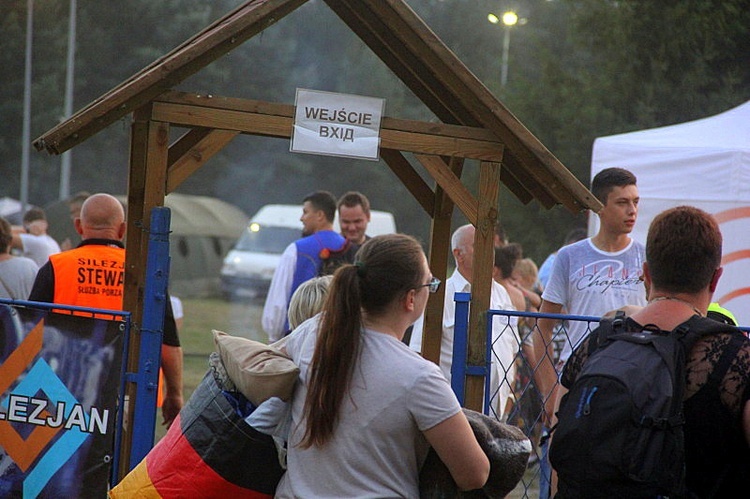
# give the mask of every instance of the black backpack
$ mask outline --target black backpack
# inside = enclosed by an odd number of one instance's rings
[[[346,263],[354,263],[354,255],[356,249],[347,238],[342,245],[339,249],[331,249],[327,248],[321,251],[319,255],[321,260],[321,263],[318,269],[318,276],[332,275],[338,267]]]
[[[604,319],[591,334],[596,336],[589,343],[589,356],[568,393],[562,398],[550,449],[550,462],[557,472],[559,497],[652,497],[688,497],[685,485],[684,416],[682,408],[686,382],[685,375],[686,356],[700,337],[736,329],[696,315],[670,332],[650,328],[628,333],[627,320],[633,328],[636,323],[619,314],[613,319]]]

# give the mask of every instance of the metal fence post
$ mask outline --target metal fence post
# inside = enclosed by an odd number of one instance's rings
[[[157,393],[166,302],[169,270],[169,230],[171,215],[169,208],[157,207],[152,209],[143,307],[143,324],[140,330],[141,335],[140,342],[138,371],[135,375],[136,387],[136,396],[133,420],[133,436],[130,457],[130,469],[132,469],[144,458],[154,445],[154,435],[156,416]]]
[[[470,293],[455,293],[454,298],[456,305],[455,309],[454,330],[453,353],[451,368],[451,386],[458,399],[459,402],[463,407],[465,398],[465,378],[467,370],[468,331],[469,315]]]

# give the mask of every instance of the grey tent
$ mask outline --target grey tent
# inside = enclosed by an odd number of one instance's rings
[[[216,198],[172,193],[165,198],[165,206],[171,210],[171,220],[170,251],[171,263],[169,284],[170,292],[178,297],[201,297],[217,295],[219,291],[219,275],[223,258],[231,248],[247,225],[248,217],[240,208]],[[63,201],[58,201],[44,207],[50,226],[48,231],[59,243],[68,238],[75,242],[81,241],[75,232],[70,216],[67,203]],[[127,206],[127,196],[121,195],[117,198]]]

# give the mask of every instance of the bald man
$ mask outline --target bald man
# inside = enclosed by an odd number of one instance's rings
[[[125,234],[126,226],[124,209],[119,200],[110,194],[99,193],[88,197],[82,205],[80,215],[74,221],[76,231],[82,236],[82,241],[76,248],[53,255],[39,270],[28,300],[100,309],[122,310],[123,304],[125,249],[122,240]],[[163,424],[169,427],[183,405],[182,384],[182,353],[170,301],[167,299],[162,350],[161,354],[166,393],[162,405]],[[96,314],[104,319],[111,316]]]

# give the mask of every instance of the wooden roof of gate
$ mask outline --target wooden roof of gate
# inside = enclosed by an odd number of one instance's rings
[[[600,204],[591,194],[529,130],[484,86],[411,9],[404,0],[323,0],[414,93],[444,123],[484,128],[492,132],[506,147],[501,172],[501,181],[525,204],[536,198],[546,209],[560,203],[574,213],[588,208],[598,211]],[[214,23],[44,134],[34,141],[35,148],[54,154],[59,154],[84,141],[104,128],[150,101],[304,4],[308,0],[250,0]]]
[[[432,217],[430,264],[437,276],[443,278],[449,255],[451,216],[454,202],[476,227],[474,266],[468,356],[472,365],[483,365],[485,348],[484,321],[489,302],[492,265],[492,230],[497,217],[497,203],[500,180],[525,204],[536,198],[546,209],[560,203],[573,213],[588,209],[598,212],[602,205],[488,90],[409,7],[404,0],[323,0],[443,123],[424,123],[384,118],[381,133],[381,157]],[[147,228],[150,208],[162,205],[164,196],[240,132],[288,138],[293,108],[287,105],[223,98],[198,103],[199,96],[170,91],[172,87],[306,3],[307,0],[249,0],[35,140],[35,148],[59,155],[133,112],[128,193],[129,206],[124,308],[132,312],[135,324],[141,319],[147,245],[137,224]],[[437,362],[439,355],[444,287],[427,302],[423,356]],[[462,161],[466,157],[480,159],[479,189],[476,200],[460,180]],[[467,375],[466,406],[480,411],[484,375]],[[411,151],[437,183],[434,192],[421,179],[400,151]],[[170,122],[192,129],[166,150]],[[124,433],[121,468],[128,466],[130,427]],[[413,138],[429,136],[430,150],[420,150]],[[130,346],[130,367],[138,361],[134,339]],[[204,115],[195,121],[198,110]],[[404,139],[404,133],[416,134]]]

